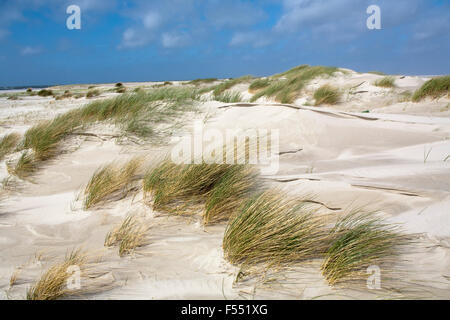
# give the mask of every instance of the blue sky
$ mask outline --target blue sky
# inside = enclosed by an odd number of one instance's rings
[[[360,71],[376,70],[394,74],[450,74],[450,0],[265,0],[255,1],[233,0],[163,0],[156,1],[86,0],[0,0],[0,86],[24,85],[113,82],[125,81],[182,80],[207,77],[225,78],[251,74],[259,76],[276,73],[300,64],[340,66]],[[68,30],[66,26],[66,7],[76,3],[81,9],[81,30]],[[381,30],[370,30],[366,27],[367,7],[374,4],[381,8]]]

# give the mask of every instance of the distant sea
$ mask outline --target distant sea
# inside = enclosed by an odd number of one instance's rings
[[[30,85],[28,86],[0,86],[0,90],[22,90],[30,88],[35,89],[40,89],[50,87],[54,85]]]

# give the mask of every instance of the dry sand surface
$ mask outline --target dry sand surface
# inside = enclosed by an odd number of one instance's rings
[[[420,87],[429,78],[395,76],[395,88],[380,88],[372,84],[382,76],[349,71],[331,77],[312,80],[293,104],[282,104],[264,97],[252,103],[228,103],[206,100],[200,104],[201,113],[189,114],[190,120],[174,136],[190,135],[195,120],[203,120],[206,128],[231,129],[278,129],[280,137],[279,172],[263,177],[269,185],[282,188],[293,194],[312,194],[317,202],[324,204],[323,209],[335,214],[356,208],[380,211],[390,222],[399,223],[406,232],[420,235],[416,248],[404,258],[411,262],[402,267],[403,278],[398,280],[406,291],[419,298],[450,299],[450,157],[450,101],[448,97],[412,102],[404,97]],[[390,298],[392,294],[374,290],[330,287],[320,273],[320,261],[314,261],[278,271],[270,271],[236,283],[240,268],[230,264],[223,258],[222,241],[226,223],[203,227],[199,218],[174,216],[153,212],[139,192],[117,201],[107,203],[91,210],[83,210],[78,194],[98,167],[114,160],[123,160],[139,154],[153,161],[170,152],[174,142],[167,145],[137,144],[112,138],[118,130],[112,126],[100,124],[87,131],[105,134],[101,136],[76,136],[64,140],[64,152],[46,163],[29,182],[13,179],[13,187],[4,186],[0,206],[0,299],[25,299],[26,290],[56,259],[60,259],[70,250],[81,246],[101,256],[95,278],[98,284],[92,292],[73,298],[106,299],[233,299]],[[13,132],[23,133],[40,120],[49,119],[94,100],[117,96],[112,85],[95,85],[103,93],[92,99],[87,98],[56,100],[52,97],[29,96],[14,100],[0,99],[0,136]],[[116,248],[104,248],[105,235],[130,212],[144,215],[150,224],[149,243],[129,256],[119,257]],[[323,84],[332,84],[344,91],[340,103],[333,106],[312,106],[312,93]],[[242,83],[231,89],[240,92],[245,99],[252,97],[247,84]],[[130,91],[134,87],[149,88],[156,83],[123,83]],[[0,164],[0,180],[7,179],[6,157]],[[87,90],[87,85],[60,87],[53,90]],[[173,82],[170,86],[182,86],[182,82]],[[11,275],[16,281],[10,284]]]

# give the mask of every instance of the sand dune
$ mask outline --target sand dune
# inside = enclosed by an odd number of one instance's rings
[[[348,70],[332,77],[313,79],[292,104],[282,104],[264,96],[253,103],[226,103],[206,100],[200,104],[201,112],[190,114],[186,125],[175,132],[174,138],[191,135],[195,120],[203,120],[205,129],[279,129],[279,169],[277,173],[263,176],[268,185],[281,188],[293,194],[311,194],[324,212],[340,213],[345,210],[362,207],[383,213],[388,221],[400,224],[406,232],[420,234],[420,241],[416,250],[407,255],[413,263],[405,265],[403,285],[420,298],[450,298],[450,156],[450,99],[446,97],[418,102],[404,101],[402,93],[417,90],[429,77],[395,76],[395,88],[382,88],[372,85],[380,76],[372,74],[361,74]],[[198,217],[172,216],[153,211],[137,193],[94,209],[84,210],[77,196],[98,167],[114,160],[124,160],[141,154],[154,162],[170,152],[177,139],[166,145],[124,143],[112,137],[118,130],[110,126],[97,125],[89,129],[90,133],[111,135],[67,137],[64,141],[64,152],[47,162],[29,182],[14,178],[13,189],[4,187],[0,210],[0,298],[25,298],[26,290],[56,257],[62,257],[70,249],[81,246],[97,252],[103,257],[99,263],[99,290],[81,297],[92,299],[223,299],[258,298],[281,299],[340,298],[378,298],[379,292],[330,287],[320,273],[320,262],[315,261],[270,274],[235,283],[240,268],[227,262],[223,257],[222,240],[226,223],[203,227]],[[56,100],[50,97],[29,96],[16,100],[0,99],[0,135],[16,132],[23,133],[39,120],[48,119],[91,102],[87,98]],[[134,255],[120,258],[116,248],[107,249],[103,245],[106,233],[130,212],[145,214],[150,223],[150,244],[138,249]],[[328,82],[344,91],[341,102],[333,106],[311,106],[313,91]],[[242,83],[229,90],[239,91],[245,99],[250,99],[249,83]],[[114,85],[97,85],[98,90],[106,90],[96,100],[120,95],[109,91]],[[149,88],[156,83],[124,83],[130,92],[135,87]],[[0,165],[0,180],[9,177],[6,167],[7,158]],[[88,85],[57,88],[52,90],[85,90]],[[17,282],[11,287],[10,278],[17,270]],[[183,82],[173,82],[171,86],[184,87]],[[265,281],[270,277],[277,281]]]

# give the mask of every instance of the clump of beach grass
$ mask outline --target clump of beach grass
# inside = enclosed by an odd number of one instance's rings
[[[206,84],[214,82],[218,80],[217,78],[204,78],[200,79],[195,79],[188,82],[187,83],[187,84],[194,85]]]
[[[120,127],[127,133],[142,137],[154,135],[153,127],[156,125],[173,122],[180,122],[180,117],[184,112],[195,111],[194,101],[199,99],[198,91],[188,88],[164,88],[160,89],[156,89],[146,92],[139,92],[131,94],[126,94],[110,99],[96,101],[80,109],[79,113],[84,122],[90,122],[111,120]]]
[[[231,263],[247,265],[267,264],[272,266],[292,263],[307,259],[321,258],[326,251],[328,243],[328,232],[326,228],[326,220],[323,215],[319,215],[311,208],[309,204],[301,199],[289,196],[282,192],[274,190],[268,190],[251,198],[232,216],[226,228],[223,241],[223,247],[225,256]]]
[[[122,222],[111,231],[107,235],[105,239],[105,246],[110,247],[118,245],[119,247],[119,254],[121,257],[128,254],[132,253],[136,248],[144,246],[148,243],[147,235],[149,228],[148,224],[141,218],[136,215],[128,215]]]
[[[271,82],[269,78],[264,78],[266,79],[258,79],[254,81],[250,84],[249,89],[250,92],[254,92],[261,89],[265,88],[269,86]]]
[[[258,187],[257,173],[254,167],[237,163],[236,165],[231,165],[222,176],[214,185],[211,190],[207,193],[203,218],[203,222],[205,225],[228,220],[232,215],[254,192]]]
[[[341,95],[340,91],[336,88],[333,87],[329,85],[323,85],[315,91],[314,95],[315,103],[316,106],[322,104],[326,104],[333,105],[338,103],[340,99]]]
[[[427,97],[435,99],[446,95],[450,97],[450,75],[445,75],[447,76],[437,77],[427,81],[417,90],[415,92],[412,98],[413,102],[417,102]]]
[[[67,283],[68,280],[71,275],[68,271],[70,266],[76,266],[83,269],[87,262],[87,257],[85,253],[80,250],[74,250],[68,254],[62,262],[55,264],[48,269],[33,286],[28,289],[26,295],[27,300],[55,300],[62,297],[79,293],[68,288]]]
[[[17,133],[11,133],[4,136],[0,139],[0,161],[8,154],[14,151],[19,142],[21,138],[21,136]]]
[[[109,164],[98,169],[93,175],[84,190],[84,208],[87,209],[104,202],[112,198],[124,198],[133,188],[133,182],[136,180],[138,171],[140,167],[142,160],[138,158],[134,158],[126,163],[121,165],[114,163]]]
[[[165,160],[160,164],[148,171],[144,178],[144,192],[151,192],[153,199],[153,206],[156,210],[160,210],[180,214],[192,213],[190,206],[204,200],[205,196],[220,179],[225,172],[230,166],[226,164],[209,164],[205,163],[197,164],[176,164],[169,160]]]
[[[69,90],[65,90],[63,94],[55,97],[56,100],[60,100],[72,97],[73,96],[71,92]]]
[[[19,96],[15,94],[11,95],[9,95],[7,99],[8,100],[19,100]]]
[[[16,162],[15,164],[11,162],[7,163],[7,170],[9,174],[13,175],[25,180],[34,174],[38,167],[37,162],[32,154],[28,151],[24,151]]]
[[[52,120],[43,121],[26,131],[23,142],[25,149],[30,147],[34,151],[36,159],[41,160],[46,160],[53,157],[57,152],[58,148],[58,144],[63,138],[72,133],[76,129],[83,125],[80,118],[77,114],[77,111],[75,110],[56,117]]]
[[[194,101],[199,99],[198,91],[188,88],[165,88],[150,91],[123,95],[108,99],[94,101],[79,109],[72,110],[56,117],[52,120],[43,121],[29,129],[24,135],[23,144],[25,149],[32,148],[36,159],[42,161],[47,160],[57,155],[60,141],[70,135],[76,134],[77,130],[98,121],[111,121],[125,131],[126,134],[135,135],[141,137],[150,137],[154,136],[153,126],[161,124],[171,124],[175,122],[179,123],[182,113],[195,110]]]
[[[100,95],[100,91],[97,89],[93,89],[89,90],[86,94],[86,98],[92,98]]]
[[[53,91],[48,89],[41,89],[38,93],[38,95],[44,97],[51,96],[53,95]]]
[[[330,235],[333,239],[326,253],[324,261],[321,268],[323,274],[330,285],[334,285],[344,281],[355,281],[367,278],[366,270],[369,266],[374,265],[381,267],[386,266],[386,268],[393,263],[400,253],[401,247],[410,243],[411,237],[401,233],[396,225],[386,223],[379,215],[372,213],[351,212],[339,220],[331,231]]]
[[[223,92],[218,95],[215,95],[213,96],[214,100],[226,103],[232,103],[241,102],[244,100],[241,93],[236,91],[225,91],[227,92]]]
[[[383,77],[383,78],[376,81],[374,83],[375,86],[387,88],[391,88],[395,87],[395,78],[391,76],[385,76],[387,77]]]
[[[203,224],[208,224],[226,220],[241,203],[257,186],[256,173],[251,166],[244,164],[210,164],[206,163],[196,164],[175,164],[169,160],[165,160],[147,172],[144,179],[144,192],[152,195],[153,209],[176,214],[190,214],[203,212]]]
[[[202,89],[198,92],[201,94],[208,92],[213,91],[213,96],[219,96],[225,91],[230,89],[234,86],[238,84],[251,81],[253,78],[253,76],[248,75],[237,78],[227,80],[219,84],[205,88]]]
[[[332,67],[302,65],[291,69],[283,73],[275,75],[271,77],[273,80],[270,85],[254,94],[250,101],[255,101],[261,97],[274,97],[276,101],[283,103],[292,103],[297,98],[301,91],[311,80],[320,76],[331,76],[334,72],[338,71],[338,68]]]

